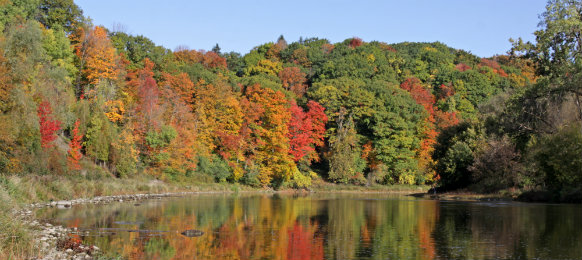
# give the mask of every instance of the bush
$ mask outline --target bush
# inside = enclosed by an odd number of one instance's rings
[[[471,175],[468,168],[473,162],[474,160],[473,152],[468,144],[464,142],[455,142],[447,151],[445,155],[437,164],[437,170],[441,177],[441,186],[447,189],[455,189],[467,187],[471,181]]]
[[[553,191],[557,191],[565,189],[582,189],[582,135],[580,132],[580,124],[577,125],[566,127],[551,135],[544,136],[538,141],[533,141],[528,148],[528,161],[533,167],[528,173],[527,177],[533,180],[538,187],[545,187],[549,190]]]
[[[507,137],[497,140],[489,140],[486,146],[478,153],[473,164],[468,168],[471,172],[473,181],[473,189],[480,192],[493,192],[512,187],[517,187],[519,183],[519,178],[524,171],[524,167],[520,162],[520,154],[515,151],[515,147]]]
[[[242,176],[239,181],[243,184],[248,185],[254,187],[261,187],[261,183],[258,177],[260,172],[260,168],[259,167],[255,165],[251,165],[247,171]]]
[[[293,172],[292,179],[292,181],[291,179],[294,188],[307,188],[311,186],[311,178],[310,173],[307,173],[306,175],[299,171],[300,170],[295,169]]]
[[[216,182],[226,182],[227,178],[231,175],[231,170],[227,163],[221,158],[216,155],[211,155],[210,158],[203,156],[198,156],[198,165],[196,169],[198,173],[205,174],[214,177]]]

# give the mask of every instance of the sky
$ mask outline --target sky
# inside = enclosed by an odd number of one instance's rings
[[[498,54],[504,54],[512,47],[508,38],[522,38],[527,41],[535,41],[533,32],[538,29],[539,15],[545,10],[546,0],[350,0],[245,0],[215,0],[211,1],[183,0],[74,0],[83,10],[84,14],[92,19],[94,24],[136,35],[143,35],[157,44],[173,50],[180,45],[196,50],[209,50],[218,43],[222,52],[234,51],[243,54],[248,53],[253,47],[269,42],[274,42],[282,34],[289,44],[301,38],[324,38],[333,43],[340,42],[348,38],[358,37],[366,41],[379,41],[388,43],[411,42],[442,42],[451,47],[468,51],[481,57],[488,57]]]

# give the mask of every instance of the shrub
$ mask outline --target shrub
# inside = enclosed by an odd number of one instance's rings
[[[248,167],[248,168],[242,177],[241,177],[239,181],[243,184],[248,185],[254,187],[261,187],[261,184],[259,179],[258,178],[259,172],[260,174],[260,169],[257,165],[252,165]]]
[[[196,169],[198,173],[205,174],[214,177],[216,182],[226,182],[227,178],[230,176],[232,171],[226,162],[216,155],[211,155],[210,158],[203,156],[198,156],[198,165]]]
[[[582,135],[580,132],[580,124],[566,127],[551,135],[544,136],[538,141],[533,141],[528,148],[528,161],[532,166],[532,170],[528,172],[527,177],[535,181],[538,186],[545,187],[550,190],[556,191],[568,188],[582,188],[582,148],[580,144],[582,144]]]
[[[472,174],[473,188],[481,192],[493,192],[512,187],[518,187],[520,175],[524,172],[524,168],[520,161],[520,154],[516,151],[514,146],[507,137],[497,140],[489,140],[486,146],[479,152],[469,170]]]

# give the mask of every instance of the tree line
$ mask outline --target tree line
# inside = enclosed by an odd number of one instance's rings
[[[0,173],[5,174],[111,175],[120,178],[144,175],[170,181],[236,182],[259,187],[308,187],[314,179],[358,185],[387,184],[434,184],[446,190],[464,188],[488,192],[511,189],[555,191],[580,191],[580,115],[578,78],[580,74],[580,2],[549,1],[535,44],[516,40],[508,54],[484,59],[441,43],[401,43],[365,42],[355,37],[334,44],[325,39],[309,38],[289,43],[282,36],[276,41],[259,45],[244,55],[234,52],[222,53],[218,44],[208,51],[180,47],[172,51],[156,44],[146,37],[95,26],[71,0],[31,0],[0,2]]]

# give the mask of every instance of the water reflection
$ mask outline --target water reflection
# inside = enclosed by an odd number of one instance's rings
[[[364,259],[582,259],[582,207],[578,205],[556,205],[508,203],[445,202],[417,199],[404,196],[369,194],[319,194],[304,196],[257,194],[237,195],[202,195],[146,201],[139,204],[129,203],[117,203],[105,205],[82,205],[67,209],[44,209],[36,214],[57,223],[80,229],[76,235],[87,243],[94,244],[108,252],[114,252],[127,259]],[[190,229],[205,232],[199,237],[188,237],[179,233]]]

